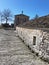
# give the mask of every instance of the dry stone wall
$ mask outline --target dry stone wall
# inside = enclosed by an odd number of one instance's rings
[[[31,49],[32,50],[36,53],[38,53],[39,57],[43,58],[44,60],[46,60],[44,59],[49,60],[49,33],[46,31],[44,31],[40,29],[32,29],[20,27],[16,27],[16,30],[20,38],[24,41],[26,45],[30,47]]]

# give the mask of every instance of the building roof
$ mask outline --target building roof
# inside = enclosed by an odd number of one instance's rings
[[[19,14],[14,16],[23,16],[30,17],[24,14]]]

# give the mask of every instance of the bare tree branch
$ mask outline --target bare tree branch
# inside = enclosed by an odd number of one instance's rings
[[[10,20],[12,20],[12,15],[10,10],[9,9],[5,9],[3,12],[3,20],[7,22],[6,23]]]

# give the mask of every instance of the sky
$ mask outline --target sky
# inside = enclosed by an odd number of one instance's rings
[[[12,12],[14,16],[15,15],[19,14],[23,11],[24,14],[30,16],[30,19],[34,18],[37,13],[39,17],[40,16],[48,15],[49,13],[49,0],[0,0],[0,11],[4,11],[2,10],[7,9],[9,8]]]

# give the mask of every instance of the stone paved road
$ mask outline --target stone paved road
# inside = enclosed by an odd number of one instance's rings
[[[29,47],[26,47],[24,43],[20,40],[16,33],[12,30],[11,31],[9,30],[5,30],[1,29],[0,32],[0,65],[49,65],[48,63],[42,61],[32,53],[31,52],[28,48]]]

